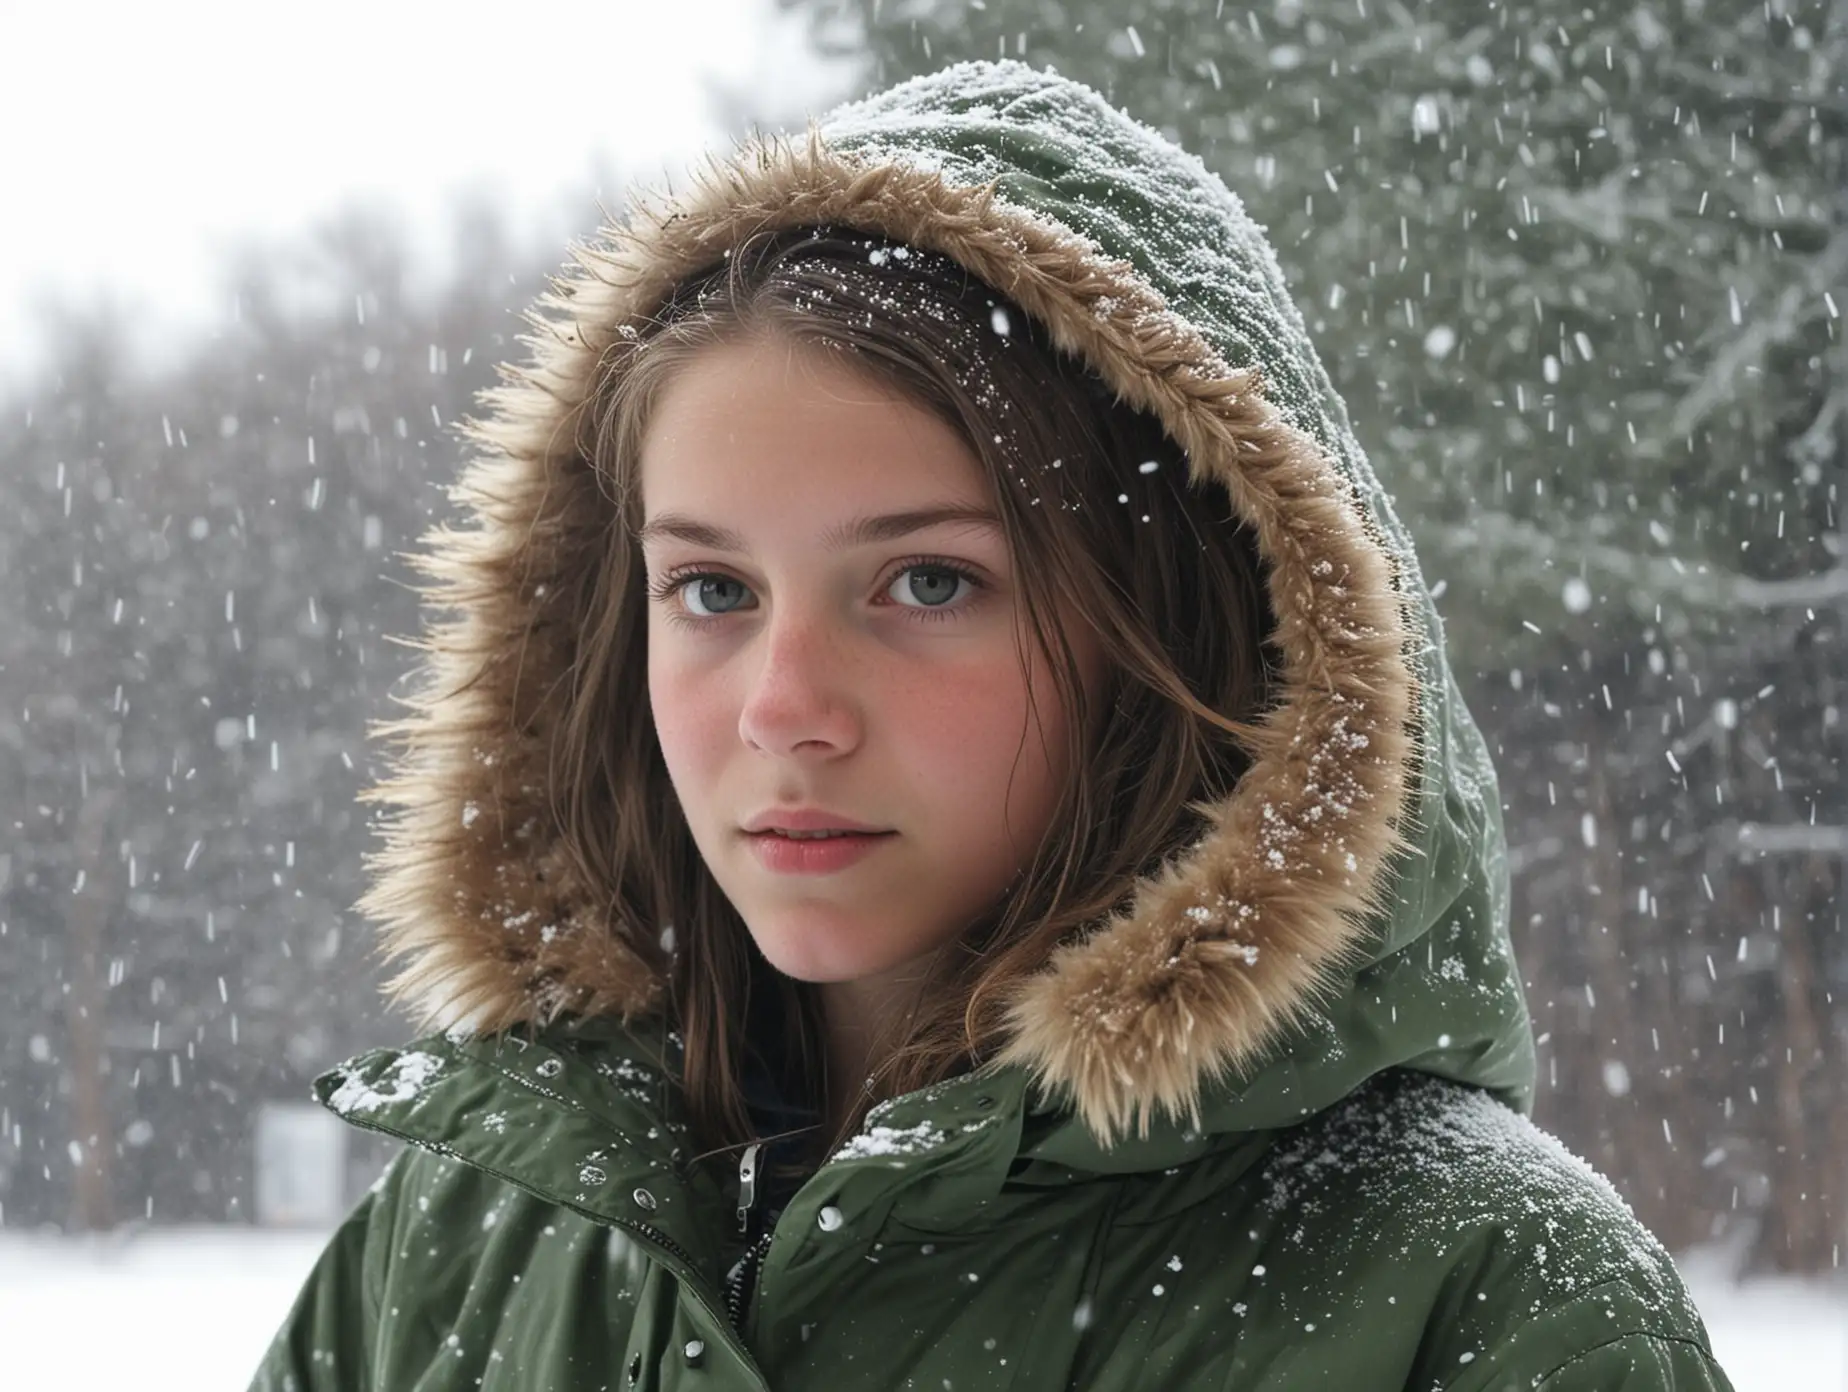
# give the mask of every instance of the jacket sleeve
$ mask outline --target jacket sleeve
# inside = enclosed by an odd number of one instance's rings
[[[373,1392],[374,1347],[382,1283],[380,1264],[390,1242],[388,1213],[402,1167],[400,1154],[380,1180],[350,1212],[322,1250],[280,1328],[275,1333],[249,1387],[249,1392]]]
[[[1539,1392],[1733,1392],[1731,1383],[1707,1350],[1692,1341],[1653,1334],[1631,1333],[1580,1354],[1534,1383]]]
[[[1440,1342],[1435,1365],[1452,1370],[1442,1384],[1445,1392],[1708,1392],[1735,1392],[1714,1356],[1702,1320],[1681,1287],[1655,1272],[1641,1273],[1604,1282],[1559,1305],[1505,1321],[1498,1335]]]

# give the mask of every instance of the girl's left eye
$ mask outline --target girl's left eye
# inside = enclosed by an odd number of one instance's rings
[[[980,600],[974,597],[953,606],[959,584],[967,584],[969,593],[977,594],[988,589],[988,584],[968,568],[944,559],[922,558],[904,562],[884,590],[915,620],[940,621],[961,617]],[[696,583],[711,581],[746,589],[742,582],[720,572],[695,569],[682,569],[668,572],[650,586],[650,596],[665,604]],[[717,614],[688,614],[683,603],[668,613],[669,622],[692,628],[706,627],[734,610],[727,610]]]
[[[895,596],[904,607],[909,607],[902,596],[907,594],[922,601],[920,617],[938,619],[952,616],[958,611],[947,609],[947,602],[956,596],[958,582],[966,582],[973,591],[985,588],[980,580],[966,569],[945,563],[921,563],[908,566],[899,572],[887,589],[887,593],[898,592]],[[921,587],[916,579],[906,580],[920,575],[927,578]]]

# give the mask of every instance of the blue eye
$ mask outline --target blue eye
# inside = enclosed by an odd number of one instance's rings
[[[727,576],[709,574],[697,575],[679,583],[676,588],[684,594],[689,592],[698,595],[700,604],[706,612],[694,611],[699,617],[716,616],[711,609],[712,590],[728,586],[741,592],[745,587],[740,582]],[[722,607],[718,613],[731,612]]]
[[[918,599],[926,609],[940,609],[955,596],[958,584],[966,580],[973,586],[976,582],[967,572],[945,565],[930,564],[911,566],[897,576],[888,589],[908,589],[912,598]],[[925,583],[920,587],[917,576],[927,577]],[[906,576],[913,577],[906,583]]]

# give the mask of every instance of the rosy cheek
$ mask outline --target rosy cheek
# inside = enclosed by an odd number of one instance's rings
[[[702,696],[702,685],[669,665],[651,665],[649,685],[655,730],[670,771],[678,772],[698,767],[703,759],[712,757],[713,743],[710,727],[715,717],[709,696]]]
[[[900,688],[913,694],[908,724],[925,747],[940,776],[971,787],[984,784],[998,767],[1003,783],[1026,715],[1025,692],[1015,659],[1010,651],[1004,661],[966,669],[931,690],[911,680]]]

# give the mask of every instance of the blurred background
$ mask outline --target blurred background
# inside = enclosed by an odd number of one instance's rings
[[[408,1034],[378,1003],[370,929],[352,913],[370,833],[356,794],[377,772],[365,728],[387,714],[419,622],[405,551],[446,512],[462,417],[499,362],[522,357],[520,310],[634,190],[676,185],[698,153],[957,59],[1010,56],[1076,76],[1203,158],[1266,225],[1317,344],[1440,592],[1453,662],[1498,761],[1512,856],[1515,934],[1541,1047],[1539,1121],[1602,1171],[1684,1264],[1738,1386],[1848,1387],[1848,937],[1841,922],[1848,811],[1842,764],[1848,501],[1848,0],[1257,0],[533,0],[518,9],[370,3],[34,7],[0,2],[0,581],[0,1368],[60,1373],[71,1387],[117,1385],[115,1356],[156,1388],[169,1352],[189,1387],[242,1385],[323,1238],[389,1153],[306,1102],[308,1080],[346,1055]],[[80,1336],[101,1307],[127,1336],[110,1349]]]

